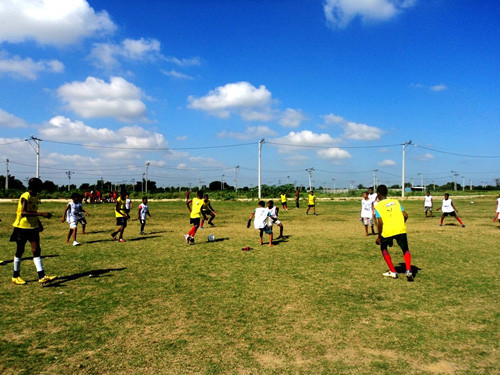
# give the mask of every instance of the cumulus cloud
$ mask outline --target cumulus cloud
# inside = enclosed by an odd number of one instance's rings
[[[218,137],[223,138],[232,138],[242,140],[249,140],[256,139],[269,136],[275,136],[277,133],[273,130],[267,126],[252,126],[247,128],[245,132],[240,132],[222,131],[217,134]]]
[[[287,108],[281,115],[279,122],[283,127],[290,127],[292,128],[299,127],[303,121],[307,120],[307,117],[303,114],[301,110],[295,110],[291,108]]]
[[[4,74],[12,76],[16,78],[23,78],[31,80],[34,80],[38,78],[39,73],[44,72],[61,73],[64,69],[63,63],[58,60],[43,60],[35,61],[30,58],[24,58],[24,59],[17,55],[11,57],[4,53],[0,53],[0,76]]]
[[[89,77],[83,82],[76,81],[62,85],[57,91],[60,98],[67,104],[68,108],[84,118],[107,117],[112,117],[125,122],[140,120],[146,120],[146,107],[141,98],[144,96],[140,88],[120,77],[111,77],[109,83],[94,77]]]
[[[96,66],[100,67],[104,66],[111,67],[119,64],[119,59],[133,60],[138,61],[149,61],[157,59],[161,57],[160,48],[161,48],[159,40],[153,39],[147,39],[141,38],[139,39],[125,39],[120,44],[106,43],[95,43],[89,56],[94,62]]]
[[[344,159],[352,158],[352,155],[347,151],[343,149],[334,147],[334,148],[323,149],[318,151],[317,152],[317,156],[322,159],[332,161],[338,161]]]
[[[0,128],[18,128],[27,127],[28,125],[24,119],[15,116],[7,112],[2,109],[0,109]]]
[[[238,82],[236,83],[230,83],[210,91],[207,95],[198,98],[193,96],[188,96],[188,107],[193,109],[205,111],[209,114],[222,118],[229,118],[232,114],[236,114],[248,121],[264,121],[272,118],[270,106],[272,102],[272,95],[263,84],[258,88],[247,82]]]
[[[360,18],[364,23],[373,22],[379,22],[388,20],[394,17],[406,9],[414,5],[417,0],[324,0],[324,12],[329,26],[336,28],[343,28],[356,18]]]
[[[381,161],[377,163],[379,167],[380,166],[392,166],[396,165],[396,162],[392,160],[388,159]]]
[[[177,71],[173,70],[168,71],[162,70],[162,73],[167,76],[175,79],[188,80],[192,80],[195,78],[191,76]]]
[[[3,0],[0,9],[0,42],[7,42],[16,43],[28,40],[34,40],[41,44],[48,45],[67,45],[87,37],[111,33],[117,28],[106,11],[97,12],[84,0]]]
[[[279,146],[279,153],[288,153],[297,151],[297,146],[307,147],[316,146],[322,146],[339,143],[339,140],[332,138],[329,134],[325,133],[319,134],[313,132],[309,130],[302,130],[304,131],[296,132],[292,131],[287,135],[283,137],[271,140],[274,143],[283,144]]]
[[[324,120],[326,125],[339,125],[343,128],[344,132],[343,136],[348,139],[355,140],[364,141],[379,140],[384,131],[376,127],[371,126],[364,124],[357,123],[347,120],[342,117],[333,114],[330,114],[322,116]]]

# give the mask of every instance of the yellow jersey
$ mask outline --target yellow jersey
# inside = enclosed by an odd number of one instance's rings
[[[287,199],[286,194],[282,194],[281,197],[281,203],[286,203],[287,201]]]
[[[315,195],[311,195],[311,193],[308,197],[308,204],[311,205],[315,205]]]
[[[125,206],[126,202],[126,200],[121,198],[122,197],[118,197],[116,201],[115,211],[115,216],[119,218],[119,217],[123,217],[126,216]],[[118,208],[117,210],[116,208],[117,206]]]
[[[395,199],[385,199],[378,202],[375,208],[376,217],[382,219],[383,225],[381,236],[385,238],[391,237],[403,233],[407,233],[406,225],[403,214],[404,209],[400,203]]]
[[[24,229],[34,229],[39,227],[39,219],[37,216],[27,217],[22,216],[23,208],[23,200],[27,201],[26,212],[37,212],[39,201],[38,196],[32,196],[29,192],[25,192],[20,196],[17,208],[16,215],[16,219],[12,226]]]
[[[200,212],[204,204],[204,200],[199,198],[193,198],[191,205],[191,212],[190,217],[193,218],[200,218],[201,216]]]

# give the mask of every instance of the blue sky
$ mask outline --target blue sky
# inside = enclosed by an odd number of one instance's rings
[[[8,158],[11,173],[22,180],[35,174],[35,153],[25,138],[41,138],[41,178],[66,183],[66,171],[73,171],[72,183],[93,182],[101,177],[117,183],[139,180],[150,162],[149,175],[162,186],[193,185],[223,179],[234,186],[235,169],[238,165],[238,186],[257,184],[257,142],[264,137],[262,181],[267,184],[290,183],[307,184],[306,168],[314,167],[314,185],[348,187],[350,183],[369,185],[375,169],[379,183],[401,184],[401,143],[413,140],[407,151],[407,181],[442,184],[453,179],[451,171],[455,171],[469,184],[491,183],[499,177],[500,51],[500,4],[493,1],[411,0],[209,1],[165,1],[161,2],[58,0],[23,1],[0,0],[0,173],[4,175]]]

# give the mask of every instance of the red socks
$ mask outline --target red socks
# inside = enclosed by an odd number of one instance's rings
[[[463,223],[457,215],[456,218],[461,225],[463,225]]]
[[[404,254],[404,259],[407,271],[410,270],[411,272],[411,255],[409,251],[406,251]]]
[[[192,237],[194,237],[195,234],[198,228],[198,226],[193,226],[189,232],[188,235]]]
[[[382,255],[388,266],[391,272],[396,272],[395,268],[394,267],[390,256],[387,250],[383,250],[382,253]],[[406,261],[406,258],[405,259]]]

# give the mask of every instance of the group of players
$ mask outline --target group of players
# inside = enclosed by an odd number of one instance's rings
[[[398,276],[387,249],[396,241],[402,250],[406,267],[405,275],[408,281],[413,281],[411,266],[411,256],[408,246],[406,227],[407,214],[398,200],[387,198],[388,190],[385,185],[379,185],[375,194],[372,188],[363,194],[361,217],[365,228],[365,235],[368,235],[368,226],[371,225],[372,234],[375,234],[373,223],[376,219],[378,236],[376,242],[380,247],[384,259],[390,270],[382,275],[396,279]],[[26,242],[30,243],[34,262],[38,276],[38,283],[42,286],[57,278],[45,274],[41,258],[40,233],[44,230],[40,218],[51,218],[52,214],[48,212],[38,212],[39,194],[42,189],[42,181],[37,178],[31,178],[28,184],[28,191],[20,196],[18,203],[10,241],[16,243],[16,252],[14,257],[12,282],[17,285],[27,284],[20,276],[20,265]],[[191,231],[184,236],[187,244],[192,244],[198,228],[203,228],[204,222],[209,216],[208,224],[213,226],[213,220],[216,214],[207,195],[198,190],[196,198],[189,199],[189,193],[186,194],[186,204],[190,214]],[[247,227],[251,226],[251,220],[254,219],[254,227],[259,230],[260,245],[263,245],[263,233],[269,234],[269,246],[273,246],[273,235],[272,228],[275,224],[281,229],[279,238],[283,237],[283,225],[278,218],[279,209],[271,199],[266,203],[261,201],[248,220]],[[74,247],[80,244],[76,241],[77,223],[81,223],[85,234],[85,222],[84,214],[91,215],[82,208],[81,195],[74,193],[63,214],[62,221],[69,221],[69,230],[66,240],[67,244],[72,236]],[[116,201],[115,212],[117,228],[111,235],[114,241],[125,242],[123,234],[129,220],[132,203],[126,191],[122,190],[120,196]],[[447,192],[439,209],[443,210],[440,226],[446,216],[454,216],[464,228],[465,226],[457,215],[457,211]],[[141,233],[143,235],[147,217],[151,217],[147,200],[144,196],[138,210],[138,219],[141,224]],[[432,215],[433,201],[432,197],[428,191],[424,200],[425,216]],[[308,197],[308,207],[306,215],[312,207],[315,215],[316,198],[312,189]],[[497,198],[496,215],[493,221],[498,220],[500,212],[500,198]],[[282,209],[287,210],[286,195],[281,195]],[[297,209],[300,204],[296,199]]]

